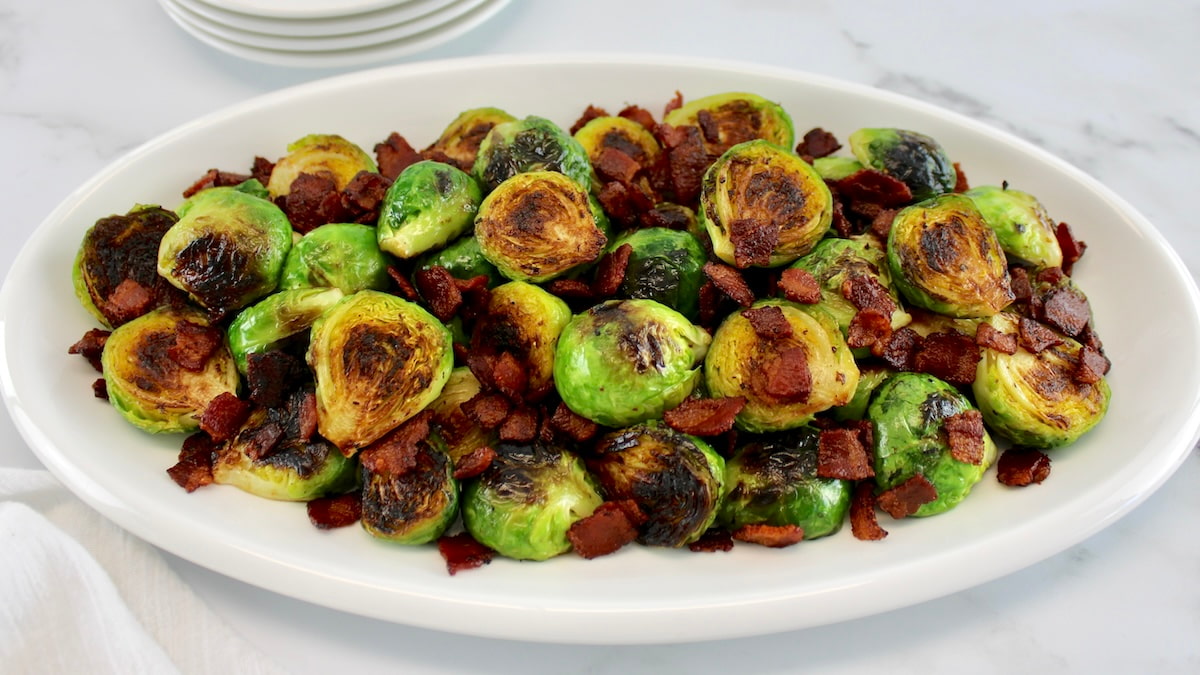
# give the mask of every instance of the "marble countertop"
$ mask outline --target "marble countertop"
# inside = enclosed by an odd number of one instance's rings
[[[489,22],[450,42],[395,62],[502,53],[576,52],[657,53],[758,62],[841,78],[928,100],[1022,137],[1078,166],[1123,196],[1165,235],[1194,276],[1200,275],[1200,236],[1195,229],[1196,158],[1200,155],[1200,5],[1182,0],[1045,2],[1014,0],[1002,5],[953,2],[921,3],[919,12],[902,3],[765,0],[702,0],[656,3],[613,0],[597,3],[515,0]],[[1082,543],[1027,569],[954,595],[864,619],[787,634],[697,644],[606,648],[528,644],[464,637],[388,624],[306,604],[228,579],[164,553],[171,565],[214,610],[289,672],[519,672],[523,673],[728,672],[1172,672],[1200,672],[1200,541],[1191,531],[1200,519],[1200,454],[1193,451],[1172,479],[1131,513]],[[0,178],[2,200],[0,276],[6,275],[28,234],[78,185],[122,154],[180,123],[256,95],[347,70],[294,69],[257,64],[215,51],[182,31],[152,2],[63,3],[40,0],[0,1]],[[39,467],[6,413],[0,413],[0,467]]]

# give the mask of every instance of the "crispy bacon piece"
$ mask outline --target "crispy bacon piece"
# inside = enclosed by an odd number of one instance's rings
[[[374,223],[378,220],[380,208],[391,181],[377,173],[364,170],[355,175],[340,193],[341,203],[341,209],[344,215],[339,219],[343,222],[368,223]]]
[[[596,277],[591,289],[594,297],[599,298],[611,297],[619,290],[627,271],[632,252],[632,245],[625,243],[603,256],[597,266]]]
[[[1009,267],[1010,287],[1014,295],[1015,302],[1021,303],[1025,303],[1029,302],[1033,294],[1031,283],[1026,269],[1018,266]]]
[[[537,438],[539,431],[539,414],[537,409],[529,406],[521,406],[512,411],[499,427],[498,434],[501,440],[512,442],[527,443]]]
[[[1033,319],[1022,317],[1018,321],[1019,341],[1020,345],[1029,351],[1036,354],[1052,346],[1062,344],[1063,340],[1050,329]]]
[[[202,190],[215,187],[235,186],[252,177],[248,175],[223,171],[213,168],[206,172],[182,193],[183,198],[190,198]]]
[[[1057,225],[1055,234],[1063,254],[1062,270],[1069,275],[1073,269],[1073,265],[1081,258],[1087,247],[1086,243],[1075,238],[1069,225],[1065,222],[1061,222]]]
[[[597,118],[610,116],[605,109],[589,104],[581,115],[570,128],[569,133],[573,136],[584,126],[589,122]]]
[[[68,348],[68,354],[78,354],[84,357],[98,372],[102,372],[101,357],[106,342],[112,331],[93,328],[88,330],[79,340]]]
[[[553,430],[566,436],[577,443],[582,443],[592,439],[599,431],[598,425],[589,419],[574,412],[564,403],[560,401],[549,421],[549,425]]]
[[[295,357],[278,350],[248,354],[246,379],[248,387],[248,397],[251,402],[263,407],[278,407],[283,401],[286,393],[306,367]]]
[[[874,276],[863,274],[855,274],[844,280],[841,287],[841,294],[859,310],[874,310],[885,316],[890,317],[896,310],[896,304],[889,292]]]
[[[417,466],[418,444],[427,438],[431,429],[430,422],[432,415],[427,409],[397,427],[363,449],[359,454],[362,466],[371,472],[396,476],[405,474]]]
[[[744,307],[748,307],[754,302],[754,295],[740,272],[736,269],[725,264],[710,261],[705,263],[703,270],[706,277],[723,293]]]
[[[891,322],[888,316],[874,309],[865,309],[857,312],[852,318],[847,331],[847,345],[853,348],[869,347],[875,353],[882,354],[888,345],[892,334]]]
[[[923,504],[937,500],[936,488],[922,474],[918,473],[900,484],[879,494],[877,498],[878,505],[891,516],[898,519],[913,515]]]
[[[428,305],[432,314],[443,322],[449,321],[459,310],[463,301],[463,296],[456,283],[454,278],[446,268],[441,266],[432,266],[419,269],[414,273],[413,278],[416,286]]]
[[[317,498],[307,503],[307,512],[310,522],[316,527],[323,530],[343,527],[351,525],[361,520],[362,504],[360,493],[349,493],[342,495]]]
[[[796,153],[810,163],[814,159],[831,155],[842,147],[835,135],[819,127],[807,131],[802,140],[795,149]]]
[[[1081,351],[1079,361],[1071,376],[1074,381],[1081,384],[1094,384],[1100,381],[1110,368],[1110,362],[1103,354],[1090,346],[1085,345]]]
[[[190,371],[197,372],[203,369],[206,362],[223,345],[223,338],[221,332],[215,328],[194,323],[187,321],[183,321],[177,326],[174,343],[167,349],[167,356],[181,367]]]
[[[273,421],[269,421],[261,425],[238,433],[238,442],[244,447],[244,451],[247,457],[252,460],[262,459],[270,455],[278,444],[284,437],[285,431],[279,424]]]
[[[784,350],[765,364],[763,389],[769,395],[785,401],[806,401],[812,390],[812,374],[809,368],[806,350],[802,347],[793,347]]]
[[[765,340],[785,339],[792,336],[793,332],[791,325],[787,320],[781,309],[777,306],[765,306],[761,307],[743,310],[740,314],[749,321],[757,336]]]
[[[384,141],[375,145],[374,150],[381,175],[390,181],[394,181],[404,169],[422,159],[420,154],[409,144],[405,138],[396,132],[392,132]]]
[[[468,532],[462,532],[458,534],[442,536],[438,540],[437,545],[440,553],[447,564],[448,573],[452,576],[461,571],[477,568],[489,563],[496,553],[478,542]]]
[[[250,178],[257,180],[264,186],[268,184],[274,169],[274,162],[260,156],[255,156],[250,172]]]
[[[688,544],[689,551],[698,552],[710,553],[714,552],[727,552],[733,549],[734,545],[733,539],[731,534],[725,530],[713,529],[709,529],[695,541]]]
[[[956,176],[956,180],[953,192],[958,193],[965,192],[970,189],[969,182],[965,173],[958,162],[954,162],[953,166]]]
[[[627,184],[616,181],[611,181],[603,184],[597,195],[597,199],[610,219],[623,225],[629,225],[637,219],[640,210],[638,206],[638,191]]]
[[[705,280],[698,292],[698,316],[700,325],[711,326],[720,317],[719,313],[720,307],[725,296],[711,280]]]
[[[894,368],[901,371],[912,371],[915,353],[922,340],[921,336],[909,327],[903,327],[894,331],[884,350],[883,359]]]
[[[630,105],[620,111],[617,116],[632,120],[640,124],[649,131],[653,132],[657,124],[652,114],[643,108],[635,105]]]
[[[1018,344],[1017,335],[1003,332],[986,323],[981,323],[977,328],[975,339],[976,345],[1011,355],[1017,351]]]
[[[819,436],[817,473],[818,477],[856,481],[874,477],[874,473],[867,449],[861,441],[861,435],[857,430],[840,428],[822,430]]]
[[[665,117],[674,110],[683,106],[683,95],[678,91],[676,91],[674,97],[664,105],[663,117]]]
[[[770,263],[771,255],[780,242],[781,226],[777,223],[751,218],[738,218],[729,223],[729,238],[734,250],[734,260],[736,267],[743,269],[752,266],[765,266]]]
[[[183,443],[176,464],[167,469],[168,475],[180,486],[188,492],[192,492],[200,487],[213,483],[212,467],[215,444],[205,433],[196,433],[188,437]]]
[[[791,301],[806,304],[815,304],[821,301],[821,292],[819,283],[813,275],[806,270],[795,268],[787,268],[781,274],[777,286],[784,298]]]
[[[699,196],[703,176],[710,163],[699,128],[690,126],[675,127],[660,123],[656,128],[656,135],[665,151],[667,166],[667,176],[676,201],[683,204],[694,204]]]
[[[327,174],[300,174],[290,185],[288,194],[277,198],[277,203],[287,215],[294,229],[303,234],[323,224],[340,221],[342,213],[341,195],[333,178]]]
[[[686,212],[680,209],[659,204],[639,215],[639,221],[642,227],[661,227],[678,230],[686,230],[690,224],[690,220]]]
[[[504,352],[492,360],[492,369],[491,376],[485,380],[491,384],[503,394],[516,403],[522,400],[528,388],[528,370],[511,352]]]
[[[862,169],[847,177],[833,182],[839,193],[849,202],[863,202],[884,207],[902,207],[913,200],[912,192],[904,182],[880,172],[872,169]]]
[[[318,421],[316,396],[314,390],[306,389],[302,391],[296,391],[288,398],[287,405],[289,418],[295,421],[296,438],[307,443],[317,432]]]
[[[548,283],[546,287],[548,291],[557,296],[569,299],[579,299],[590,300],[595,297],[592,285],[577,279],[555,279]]]
[[[746,524],[732,533],[732,538],[736,540],[773,548],[781,548],[793,545],[803,540],[804,534],[803,528],[795,525],[786,525],[776,526],[763,523],[757,524]]]
[[[852,534],[856,539],[866,541],[875,541],[884,539],[889,533],[879,525],[876,512],[876,500],[872,482],[859,482],[855,486],[850,506],[850,512],[849,516]]]
[[[455,465],[453,476],[456,480],[465,480],[479,475],[489,467],[497,455],[496,451],[490,446],[484,445],[459,458]]]
[[[984,427],[982,415],[979,410],[969,409],[945,418],[943,425],[948,437],[948,442],[951,456],[958,461],[975,465],[981,464],[984,456]]]
[[[883,241],[888,239],[892,226],[899,209],[883,208],[872,216],[868,229]]]
[[[615,502],[605,502],[596,508],[592,514],[573,523],[567,533],[567,537],[576,553],[582,557],[589,559],[610,554],[636,540],[638,533],[636,526],[632,523],[621,505]]]
[[[927,336],[921,341],[914,354],[912,364],[914,371],[931,374],[951,384],[970,384],[974,382],[977,364],[982,357],[974,340],[957,332],[937,332]]]
[[[395,284],[397,288],[397,295],[407,300],[415,302],[420,298],[416,289],[406,276],[397,268],[393,266],[388,266],[387,271],[389,276]]]
[[[102,378],[94,379],[92,386],[94,397],[105,400],[109,400],[106,381]]]
[[[680,432],[696,436],[715,436],[730,431],[737,415],[745,406],[747,400],[743,397],[728,397],[715,399],[688,399],[676,407],[664,413],[664,422],[670,427]]]
[[[110,319],[113,325],[123,324],[148,312],[154,305],[154,296],[151,289],[144,286],[131,278],[126,278],[118,284],[104,301],[103,314]]]
[[[632,183],[636,175],[642,168],[636,159],[622,150],[611,147],[605,147],[596,157],[593,165],[600,179],[605,182],[613,181],[623,184],[628,184]]]
[[[1079,337],[1090,320],[1091,313],[1089,303],[1086,297],[1076,290],[1067,286],[1058,286],[1049,290],[1041,299],[1039,315],[1046,323],[1073,338]]]
[[[230,392],[223,392],[210,401],[200,419],[200,428],[207,433],[215,442],[222,442],[234,436],[248,417],[253,406],[251,402],[240,399],[234,394]]]
[[[489,430],[494,429],[500,425],[509,414],[512,407],[509,399],[500,393],[483,391],[477,394],[460,406],[462,413],[482,428]]]
[[[1049,476],[1051,469],[1051,459],[1041,451],[1032,448],[1012,447],[1003,452],[997,463],[997,479],[1004,485],[1016,487],[1023,487],[1033,484],[1040,484]]]

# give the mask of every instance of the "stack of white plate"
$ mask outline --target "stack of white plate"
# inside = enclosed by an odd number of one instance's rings
[[[183,30],[206,44],[239,57],[276,65],[311,67],[338,67],[358,65],[411,54],[452,39],[487,20],[507,4],[510,0],[158,0],[167,13]]]

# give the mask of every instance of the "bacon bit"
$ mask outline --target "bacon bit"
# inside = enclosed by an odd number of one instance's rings
[[[765,340],[785,339],[793,335],[792,327],[783,313],[780,307],[774,305],[742,310],[741,315],[749,321],[757,336]]]
[[[1009,268],[1010,283],[1010,287],[1014,295],[1016,302],[1023,303],[1028,303],[1033,294],[1032,285],[1029,278],[1027,270],[1022,267],[1014,266]]]
[[[761,523],[757,524],[746,524],[732,533],[732,538],[736,540],[773,548],[784,548],[803,541],[804,531],[801,527],[794,525],[782,525],[778,526]]]
[[[454,535],[448,535],[440,537],[437,542],[439,552],[447,564],[448,573],[452,576],[461,571],[477,568],[490,563],[496,552],[477,542],[467,531]]]
[[[592,292],[595,297],[600,298],[610,297],[616,294],[624,280],[632,253],[632,246],[628,244],[623,244],[611,252],[604,255],[599,262],[597,266],[596,278],[592,285]]]
[[[1010,355],[1016,353],[1018,346],[1018,340],[1017,335],[1000,331],[988,323],[982,323],[977,327],[975,338],[976,345]]]
[[[1062,270],[1069,275],[1073,269],[1073,265],[1081,258],[1087,247],[1086,243],[1075,238],[1069,225],[1063,221],[1057,225],[1055,234],[1063,254]]]
[[[873,489],[873,484],[869,482],[861,482],[855,485],[850,507],[850,521],[852,534],[856,539],[866,541],[876,541],[884,539],[889,533],[879,525],[876,512],[876,499]]]
[[[807,400],[812,390],[812,374],[808,366],[806,349],[798,346],[784,350],[766,364],[765,373],[764,391],[770,396],[790,402]]]
[[[710,163],[699,128],[689,126],[673,127],[664,123],[656,126],[656,135],[666,152],[667,169],[670,185],[674,192],[676,201],[683,204],[695,204],[701,189],[702,178]]]
[[[574,123],[570,128],[569,133],[573,136],[590,121],[602,117],[608,117],[609,113],[605,109],[589,104],[583,113]]]
[[[779,243],[781,228],[777,222],[771,222],[750,218],[739,218],[729,223],[730,232],[729,237],[734,249],[734,260],[736,267],[743,269],[752,266],[767,266],[770,262],[771,254]]]
[[[238,442],[243,445],[245,454],[250,460],[255,461],[269,456],[284,436],[284,429],[274,421],[268,421],[257,427],[241,431],[237,437]]]
[[[367,223],[373,224],[378,220],[379,210],[391,181],[380,174],[363,170],[354,176],[341,192],[341,208],[345,215],[340,219],[344,222]]]
[[[599,431],[598,425],[593,421],[574,412],[564,403],[560,402],[549,420],[549,424],[552,430],[566,436],[576,443],[583,443],[592,439]]]
[[[848,238],[854,234],[854,227],[846,215],[845,211],[845,207],[839,195],[834,187],[830,186],[833,197],[833,210],[831,227],[838,237],[844,238]]]
[[[922,474],[917,473],[902,483],[879,494],[877,502],[880,507],[894,518],[898,519],[913,515],[923,504],[931,502],[937,499],[936,488]]]
[[[419,445],[430,435],[432,414],[429,410],[425,410],[409,420],[403,423],[363,449],[359,454],[361,465],[370,472],[395,476],[403,475],[417,466],[417,456],[420,450]]]
[[[1069,337],[1077,338],[1081,333],[1090,320],[1091,314],[1089,302],[1086,297],[1076,290],[1068,286],[1056,286],[1042,296],[1038,316],[1051,326],[1058,329]]]
[[[111,331],[93,328],[89,330],[75,343],[68,348],[67,354],[80,354],[94,367],[97,372],[102,372],[101,357],[104,347]]]
[[[928,335],[923,339],[913,355],[912,366],[916,372],[928,373],[952,384],[969,384],[974,383],[978,361],[982,358],[974,339],[956,332],[938,332]]]
[[[614,505],[622,510],[629,521],[634,527],[640,527],[650,520],[648,516],[634,499],[621,499],[619,500],[611,500],[605,503]]]
[[[308,502],[306,506],[309,519],[314,526],[320,529],[325,530],[348,526],[360,521],[362,512],[362,503],[360,493],[350,493],[343,495],[317,498]]]
[[[1041,451],[1032,448],[1012,447],[1003,453],[997,463],[997,477],[1000,483],[1014,487],[1023,487],[1033,484],[1040,484],[1048,477],[1051,471],[1051,459]]]
[[[599,177],[605,182],[614,181],[623,184],[630,184],[642,167],[636,160],[624,151],[611,147],[606,147],[599,153],[593,165]]]
[[[484,445],[459,458],[454,467],[453,477],[457,480],[464,480],[478,476],[488,468],[497,455],[496,451],[490,446]]]
[[[888,346],[892,333],[891,322],[889,317],[874,309],[867,309],[857,312],[850,322],[847,332],[847,345],[852,348],[862,348],[869,347],[874,355],[882,355]]]
[[[874,471],[866,448],[861,441],[862,434],[856,429],[835,428],[823,430],[819,434],[817,477],[857,481],[874,477]]]
[[[405,299],[414,302],[419,301],[419,296],[416,289],[404,274],[397,268],[393,266],[388,266],[387,271],[389,276],[395,284],[398,290],[396,294]]]
[[[642,227],[660,227],[677,230],[686,230],[691,222],[687,211],[680,208],[674,208],[659,204],[639,215],[639,221]]]
[[[206,362],[223,344],[222,334],[215,328],[187,321],[183,321],[177,326],[174,343],[167,349],[167,356],[181,367],[192,372],[197,372],[203,369]]]
[[[705,263],[703,270],[706,277],[724,294],[742,306],[748,307],[754,302],[754,295],[740,272],[736,269],[725,264],[710,261]]]
[[[117,285],[103,303],[102,314],[108,318],[113,325],[121,325],[148,312],[153,307],[154,299],[152,291],[131,278],[126,278]]]
[[[653,132],[657,123],[652,114],[643,108],[635,105],[630,105],[620,111],[617,116],[631,120],[640,124],[649,131]]]
[[[251,178],[251,176],[237,173],[221,171],[214,168],[209,170],[182,193],[183,198],[189,198],[203,190],[214,187],[235,186]]]
[[[1020,345],[1029,351],[1036,354],[1052,346],[1062,344],[1063,340],[1050,329],[1035,320],[1024,317],[1021,317],[1018,322],[1019,338]]]
[[[731,534],[725,530],[713,529],[709,529],[695,541],[687,544],[690,551],[702,553],[725,552],[732,550],[734,546],[734,542]]]
[[[686,434],[697,436],[715,436],[730,431],[737,416],[745,406],[747,400],[743,397],[728,397],[713,399],[688,399],[676,407],[664,413],[664,422],[671,428]]]
[[[223,392],[211,400],[205,409],[200,420],[200,428],[207,433],[216,442],[222,442],[234,436],[248,417],[253,406],[249,401],[244,401],[231,392]]]
[[[637,539],[638,530],[629,519],[621,505],[614,502],[605,502],[596,508],[592,514],[573,523],[567,533],[567,537],[576,553],[587,560],[613,553]]]
[[[528,370],[511,352],[503,352],[493,362],[492,374],[488,381],[492,384],[503,394],[515,402],[520,402],[525,396],[528,385]]]
[[[94,379],[92,386],[94,397],[105,400],[109,400],[106,381],[102,378]]]
[[[953,192],[958,193],[965,192],[970,189],[969,182],[965,173],[958,162],[954,162],[953,166],[956,176],[956,180]]]
[[[638,191],[623,183],[615,181],[604,183],[597,195],[597,199],[610,219],[623,225],[628,225],[634,222],[638,217],[640,210],[637,203]]]
[[[376,156],[381,175],[390,181],[394,181],[405,168],[421,160],[420,154],[409,144],[405,138],[396,132],[392,132],[384,141],[375,145],[373,150]]]
[[[264,186],[268,184],[274,169],[274,162],[260,156],[255,156],[250,172],[250,178],[255,179]]]
[[[1079,384],[1094,384],[1100,381],[1108,371],[1111,365],[1108,359],[1100,352],[1089,346],[1084,346],[1080,353],[1079,362],[1072,374],[1072,379]]]
[[[859,310],[875,310],[885,316],[890,317],[897,308],[894,300],[886,288],[873,276],[865,274],[856,274],[844,280],[841,286],[841,292],[844,297]]]
[[[288,400],[288,410],[290,418],[296,420],[297,438],[306,443],[317,433],[318,418],[316,397],[314,390],[296,391]]]
[[[901,371],[912,371],[914,358],[917,349],[923,340],[920,335],[910,328],[904,327],[894,331],[885,348],[882,356],[885,361],[894,368]]]
[[[719,311],[722,300],[726,297],[711,280],[706,280],[700,287],[698,294],[698,317],[700,325],[711,326],[719,316]]]
[[[499,427],[498,434],[501,440],[510,442],[527,443],[532,441],[538,436],[539,428],[539,416],[537,408],[522,406],[512,411]]]
[[[979,410],[970,409],[961,412],[944,419],[943,424],[948,436],[948,443],[951,455],[956,461],[976,465],[981,465],[984,455],[984,428],[982,416]]]
[[[455,279],[445,267],[435,265],[430,267],[418,269],[413,276],[416,286],[428,305],[432,314],[445,323],[455,316],[463,303],[463,295],[455,282]]]
[[[508,398],[498,393],[485,391],[477,394],[467,401],[461,404],[460,409],[469,419],[485,430],[492,430],[499,426],[511,412],[511,405]]]
[[[777,286],[785,299],[802,304],[815,304],[820,302],[822,298],[819,282],[809,271],[797,268],[787,268],[781,274]]]
[[[818,127],[806,132],[802,140],[795,149],[796,153],[810,163],[816,158],[825,157],[834,153],[842,147],[835,135]]]
[[[842,196],[850,202],[862,202],[883,207],[901,207],[911,202],[913,198],[910,188],[903,182],[879,171],[864,168],[845,178],[833,182]]]
[[[663,117],[665,117],[674,110],[683,106],[683,95],[678,91],[676,91],[674,97],[665,104],[664,108]]]
[[[183,442],[177,463],[166,470],[173,481],[190,493],[201,487],[213,483],[212,469],[213,457],[216,447],[212,440],[204,433],[197,433],[191,435]]]
[[[301,174],[290,184],[288,195],[277,198],[280,207],[287,215],[294,229],[303,234],[323,224],[341,220],[341,195],[332,176],[325,174]]]
[[[563,298],[572,299],[591,300],[595,298],[592,285],[577,279],[555,279],[547,284],[546,289],[553,294]]]
[[[305,367],[297,358],[278,350],[273,350],[268,352],[248,354],[246,377],[249,401],[263,407],[277,407],[283,402],[284,396],[299,375],[304,371]]]
[[[1084,330],[1078,339],[1082,345],[1089,347],[1099,352],[1103,353],[1103,346],[1098,334],[1090,324],[1084,327]]]

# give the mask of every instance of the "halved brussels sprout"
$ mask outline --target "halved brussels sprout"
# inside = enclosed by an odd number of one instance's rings
[[[972,199],[987,224],[997,235],[1000,245],[1012,262],[1022,261],[1037,268],[1058,267],[1062,265],[1062,251],[1056,235],[1057,224],[1052,220],[1044,207],[1034,196],[1018,190],[993,186],[979,186],[966,191],[964,195]]]
[[[491,290],[487,313],[475,326],[473,344],[475,348],[493,350],[497,353],[510,352],[527,368],[527,389],[525,395],[528,400],[538,400],[550,392],[556,370],[556,356],[561,333],[571,320],[571,311],[566,302],[541,288],[525,282],[508,282]]]
[[[435,431],[418,443],[414,459],[416,465],[400,475],[383,470],[374,470],[369,456],[372,450],[364,451],[361,462],[362,502],[362,526],[374,537],[406,545],[419,545],[434,541],[446,531],[458,516],[459,488],[453,477],[453,463],[445,452],[445,444]]]
[[[441,152],[456,162],[460,168],[467,169],[474,164],[481,143],[495,125],[515,121],[515,117],[500,109],[492,107],[482,107],[467,110],[461,113],[450,123],[430,149]]]
[[[849,402],[844,405],[835,407],[831,411],[831,416],[836,420],[842,421],[859,420],[865,419],[869,402],[875,390],[895,372],[883,366],[873,365],[860,366],[860,373],[858,383],[853,396]]]
[[[173,354],[180,333],[209,327],[208,319],[200,312],[185,308],[160,308],[117,327],[107,339],[101,357],[102,371],[111,405],[129,422],[142,429],[154,433],[196,431],[199,427],[199,419],[213,398],[223,393],[237,394],[239,376],[232,356],[221,341],[197,371],[185,368]]]
[[[833,407],[847,404],[853,396],[859,379],[859,370],[835,320],[818,306],[800,305],[782,300],[767,299],[756,302],[752,308],[778,307],[791,328],[792,336],[765,340],[756,333],[750,321],[740,311],[729,315],[716,330],[705,361],[705,379],[710,395],[724,397],[746,397],[747,403],[736,419],[736,426],[744,431],[759,432],[786,430],[807,424],[818,413]],[[801,359],[805,365],[795,377],[780,376],[797,370]]]
[[[483,255],[476,238],[472,233],[460,238],[443,249],[429,252],[418,259],[417,267],[421,269],[436,266],[444,267],[453,277],[466,280],[481,275],[488,277],[488,287],[508,281]]]
[[[723,491],[725,471],[725,461],[704,441],[657,423],[646,423],[615,431],[602,437],[588,460],[588,466],[600,484],[604,494],[610,500],[634,499],[648,519],[640,528],[638,540],[645,545],[680,547],[696,540],[712,525],[717,515]]]
[[[814,170],[826,181],[835,181],[845,179],[863,169],[863,164],[856,159],[836,156],[814,158],[813,163]]]
[[[833,202],[829,188],[812,167],[793,153],[766,141],[758,140],[733,146],[707,170],[702,181],[699,217],[711,238],[714,254],[722,260],[738,267],[773,267],[791,262],[810,251],[829,229],[832,222]]]
[[[619,292],[622,297],[654,300],[673,308],[690,319],[697,318],[699,290],[704,281],[703,267],[707,260],[706,253],[698,240],[688,232],[658,227],[635,230],[619,237],[608,247],[612,250],[629,243],[632,250]]]
[[[446,452],[455,462],[482,446],[493,445],[496,440],[496,433],[485,430],[464,414],[460,406],[479,393],[482,387],[478,380],[468,367],[462,366],[453,369],[449,378],[441,393],[428,407],[433,417],[432,421],[440,436],[446,445]]]
[[[475,222],[475,235],[483,254],[504,276],[515,280],[543,282],[564,274],[573,268],[593,262],[599,258],[606,244],[607,219],[584,188],[563,174],[547,171],[535,171],[517,175],[504,182],[487,196],[480,207]]]
[[[685,400],[701,380],[700,367],[711,339],[704,330],[692,324],[681,313],[652,300],[607,300],[574,317],[560,335],[554,363],[554,379],[560,396],[571,410],[602,425],[621,426],[656,418]]]
[[[337,189],[342,190],[360,171],[377,172],[378,168],[373,158],[357,145],[338,135],[328,134],[313,134],[300,138],[287,146],[288,154],[277,162],[272,171],[267,187],[271,199],[289,194],[292,183],[302,174],[326,175],[333,179]]]
[[[72,278],[75,294],[84,307],[105,326],[111,328],[133,318],[118,305],[110,304],[110,298],[119,285],[129,279],[150,295],[149,310],[168,303],[176,291],[157,271],[157,257],[161,238],[179,220],[174,213],[154,205],[137,205],[124,215],[114,215],[98,220],[84,235],[72,269]]]
[[[851,481],[817,477],[819,431],[810,427],[801,427],[790,431],[753,437],[739,447],[735,453],[726,463],[726,491],[717,522],[731,532],[749,524],[792,525],[802,528],[806,540],[836,533],[841,527],[849,508],[852,486]]]
[[[336,287],[347,295],[365,289],[385,290],[389,282],[387,258],[379,249],[375,227],[353,223],[322,224],[294,242],[285,261],[279,288],[288,289],[315,287]]]
[[[319,433],[349,456],[416,414],[439,395],[454,365],[450,333],[440,322],[419,305],[382,292],[366,290],[344,298],[319,317],[312,327],[307,360],[315,375]]]
[[[908,480],[919,473],[935,487],[937,496],[935,500],[923,504],[915,511],[914,516],[930,516],[947,511],[966,497],[994,460],[997,450],[987,431],[983,432],[984,456],[980,464],[959,461],[951,455],[944,426],[945,419],[974,408],[968,399],[952,386],[930,375],[906,372],[894,375],[878,388],[868,408],[868,419],[873,423],[876,484],[880,490],[887,490]]]
[[[544,560],[567,552],[572,546],[566,535],[571,525],[592,513],[603,501],[581,460],[571,452],[556,446],[539,443],[528,445],[502,443],[495,445],[496,457],[479,477],[466,482],[463,488],[461,507],[464,527],[477,541],[507,557],[525,560]]]
[[[896,215],[888,239],[888,261],[894,282],[906,299],[914,305],[954,317],[966,318],[990,316],[1007,307],[1014,299],[1010,286],[1006,259],[995,234],[988,226],[970,198],[957,194],[946,194],[905,208]]]
[[[378,244],[381,249],[398,257],[408,259],[430,250],[441,248],[470,229],[482,199],[481,190],[473,177],[457,168],[444,163],[426,160],[411,165],[404,169],[388,189],[383,201],[377,226]]]
[[[530,116],[523,119],[497,124],[487,135],[479,147],[473,170],[485,193],[490,192],[507,180],[520,173],[548,171],[564,174],[584,189],[589,191],[595,181],[592,165],[584,148],[562,128],[545,118]]]
[[[308,330],[322,313],[343,298],[343,292],[336,288],[300,288],[276,292],[240,312],[230,324],[227,330],[227,342],[240,372],[245,375],[247,368],[248,354],[265,352],[274,348],[282,341],[289,337]]]
[[[609,148],[622,151],[644,167],[652,166],[657,162],[661,149],[655,136],[640,123],[628,118],[616,116],[602,116],[590,120],[574,134],[574,138],[582,145],[592,162],[596,162],[603,151]]]
[[[731,92],[711,95],[693,100],[666,114],[662,122],[672,126],[695,126],[701,129],[707,152],[710,157],[717,157],[734,145],[760,138],[782,148],[791,149],[795,144],[793,123],[787,112],[779,105],[755,94],[740,92]]]
[[[272,202],[247,194],[231,187],[219,187],[203,190],[185,201],[177,210],[180,220],[171,227],[162,238],[158,252],[157,271],[175,286],[186,292],[200,305],[213,311],[222,312],[241,308],[275,290],[292,243],[292,228],[285,214]]]
[[[1052,448],[1072,443],[1090,430],[1105,416],[1111,396],[1110,386],[1103,377],[1096,383],[1082,383],[1073,378],[1082,350],[1080,343],[1062,335],[1063,342],[1034,354],[1021,347],[1011,355],[991,349],[982,350],[983,357],[978,364],[973,389],[976,402],[989,427],[1001,436],[1021,445],[1043,448]],[[987,320],[997,330],[1011,334],[1018,333],[1018,316],[1002,312]]]
[[[911,191],[915,201],[920,201],[942,194],[952,192],[957,182],[957,175],[953,165],[945,150],[932,137],[912,131],[892,128],[863,128],[852,133],[848,139],[852,153],[863,165],[884,173],[905,183]]]

